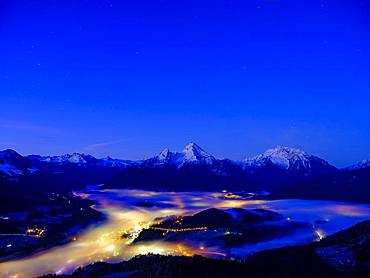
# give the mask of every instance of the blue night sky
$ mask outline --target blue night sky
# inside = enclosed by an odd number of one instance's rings
[[[345,0],[330,0],[200,1],[171,0],[153,1],[51,1],[34,1],[2,0],[0,4],[0,149],[12,148],[23,154],[60,154],[70,152],[86,152],[100,157],[108,155],[121,158],[134,159],[149,157],[168,147],[173,150],[180,150],[190,141],[196,142],[215,156],[241,159],[277,145],[300,147],[311,153],[322,157],[337,166],[344,166],[370,157],[370,5],[367,1]]]

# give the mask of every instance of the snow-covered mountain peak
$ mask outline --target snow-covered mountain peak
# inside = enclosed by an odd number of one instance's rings
[[[69,156],[68,161],[72,163],[83,164],[87,163],[86,162],[86,161],[83,156],[84,156],[84,155],[77,153],[73,153],[73,154]]]
[[[72,154],[66,154],[58,156],[34,156],[36,155],[28,156],[32,159],[38,160],[41,162],[57,163],[61,164],[66,163],[83,164],[87,163],[86,159],[94,158],[91,156],[78,153],[74,153]]]
[[[358,163],[354,165],[350,166],[344,169],[347,170],[357,170],[365,168],[370,167],[370,160],[363,160]]]
[[[189,162],[193,161],[204,162],[208,164],[209,164],[213,163],[216,159],[211,155],[205,151],[198,145],[195,143],[191,143],[187,145],[186,145],[183,151],[184,159],[185,161]]]
[[[277,146],[277,148],[269,149],[262,154],[256,156],[251,158],[246,158],[245,163],[249,166],[253,166],[257,167],[272,164],[280,168],[288,170],[293,170],[304,169],[308,170],[311,168],[310,157],[312,156],[307,155],[304,151],[300,149],[287,147],[283,146]]]
[[[158,156],[159,161],[160,160],[164,160],[168,159],[170,154],[170,150],[167,148],[166,147],[163,151],[162,150]]]
[[[270,149],[266,150],[264,154],[272,156],[273,155],[279,155],[287,157],[298,156],[302,155],[306,155],[305,151],[301,150],[302,149],[288,147],[279,145],[277,147]]]
[[[194,163],[197,164],[208,164],[210,165],[217,160],[201,148],[201,147],[194,143],[189,143],[191,144],[186,145],[182,152],[172,152],[167,148],[165,149],[156,156],[145,161],[145,165],[157,167],[158,166],[168,165],[177,167],[178,168]]]
[[[300,149],[281,146],[277,146],[276,148],[270,149],[261,154],[251,158],[249,158],[244,161],[246,167],[258,168],[263,167],[269,167],[273,166],[282,169],[289,171],[287,172],[304,173],[304,174],[317,173],[332,172],[338,170],[333,166],[326,161],[318,157],[308,154],[304,151]]]

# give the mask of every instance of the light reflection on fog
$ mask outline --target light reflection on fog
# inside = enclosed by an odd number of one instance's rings
[[[106,214],[108,219],[105,223],[90,229],[76,236],[75,240],[65,245],[46,250],[26,258],[0,263],[0,277],[8,277],[18,275],[12,277],[33,277],[48,273],[69,273],[79,266],[88,264],[95,261],[103,261],[116,262],[130,258],[136,255],[149,253],[183,255],[199,254],[210,257],[240,257],[256,251],[288,245],[304,243],[314,240],[317,236],[327,235],[348,227],[360,221],[369,219],[370,213],[370,206],[365,204],[354,204],[329,201],[289,200],[268,201],[264,200],[226,200],[222,198],[222,193],[196,192],[158,192],[135,190],[107,190],[103,191],[85,191],[82,196],[93,200],[97,202],[94,208]],[[181,242],[171,242],[155,241],[131,244],[132,239],[128,238],[123,239],[121,235],[126,231],[136,235],[144,228],[148,227],[156,218],[174,215],[192,214],[209,207],[226,208],[232,208],[239,207],[248,209],[261,208],[274,210],[295,221],[302,221],[311,223],[313,228],[312,233],[297,233],[288,237],[228,249],[217,246],[204,246],[193,241]],[[156,205],[148,208],[136,206],[138,202],[146,202]]]

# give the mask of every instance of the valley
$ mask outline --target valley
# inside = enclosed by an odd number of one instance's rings
[[[225,197],[226,193],[220,192],[167,192],[117,189],[111,190],[102,190],[98,187],[92,187],[88,190],[76,192],[80,198],[94,200],[93,208],[106,216],[107,221],[90,229],[76,233],[74,239],[70,243],[39,252],[31,256],[7,261],[0,263],[0,274],[6,277],[13,275],[20,277],[35,277],[49,273],[55,273],[60,274],[73,272],[77,267],[100,261],[109,262],[117,262],[131,258],[137,255],[151,253],[166,255],[175,255],[190,256],[196,254],[211,258],[224,259],[239,259],[259,251],[293,245],[310,243],[346,228],[360,221],[367,220],[370,214],[370,206],[366,204],[357,204],[329,201],[281,200],[252,200],[236,198],[232,199]],[[171,216],[182,217],[195,214],[210,208],[216,208],[222,211],[238,208],[243,208],[247,212],[255,209],[264,211],[267,218],[261,222],[261,227],[273,220],[303,223],[297,226],[292,225],[292,230],[286,234],[273,234],[266,238],[259,238],[252,241],[238,242],[230,245],[213,239],[210,235],[215,236],[231,234],[237,226],[226,226],[222,221],[211,226],[204,221],[204,225],[192,224],[192,228],[205,226],[207,230],[167,230],[170,234],[144,241],[137,240],[142,232],[165,217]],[[151,203],[150,207],[143,206],[142,202]],[[227,217],[232,214],[222,214]],[[177,234],[174,239],[173,234]]]

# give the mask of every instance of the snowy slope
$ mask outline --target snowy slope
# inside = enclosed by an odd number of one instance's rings
[[[319,168],[323,170],[328,169],[333,169],[334,171],[335,167],[330,165],[329,163],[315,156],[307,154],[307,153],[300,149],[292,148],[281,146],[277,146],[276,148],[270,149],[261,154],[251,158],[247,158],[244,162],[245,162],[246,167],[256,168],[260,168],[270,166],[274,166],[281,169],[285,170],[289,172],[301,172],[310,173]]]
[[[365,168],[370,167],[370,160],[364,160],[358,163],[353,165],[346,168],[344,169],[347,170],[357,170]]]
[[[27,157],[32,161],[38,162],[63,165],[66,164],[73,164],[79,166],[90,166],[113,167],[123,167],[128,165],[132,162],[127,160],[114,159],[109,157],[98,159],[90,155],[77,153],[71,154],[66,154],[59,156],[47,156],[31,155]]]
[[[1,163],[0,166],[0,172],[2,172],[9,176],[18,175],[22,175],[24,174],[23,171],[18,169],[12,165],[8,163]]]
[[[170,166],[181,168],[185,165],[200,164],[211,166],[217,161],[214,157],[202,149],[201,147],[194,143],[189,143],[191,144],[186,145],[182,152],[172,152],[166,148],[156,156],[147,160],[143,163],[142,167],[157,167],[165,165]]]
[[[22,156],[13,150],[9,149],[2,151],[0,151],[0,174],[5,175],[10,177],[13,176],[22,175],[31,172],[27,169],[32,166],[28,159]]]

